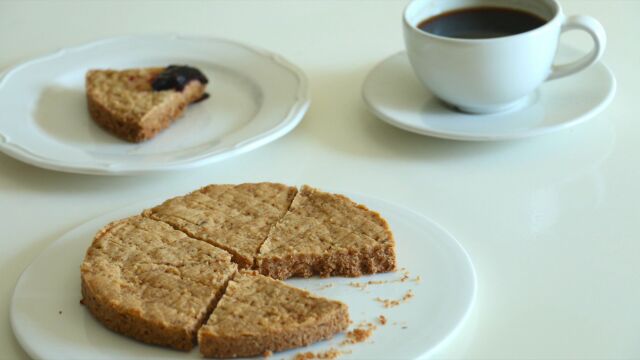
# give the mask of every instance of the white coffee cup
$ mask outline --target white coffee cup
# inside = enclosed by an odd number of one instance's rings
[[[526,103],[529,97],[543,82],[573,74],[586,68],[600,59],[604,51],[606,43],[605,31],[598,21],[588,16],[564,17],[560,4],[555,0],[412,0],[404,10],[404,37],[408,57],[416,75],[425,87],[443,101],[465,112],[474,113],[490,113],[510,110],[521,106]],[[477,39],[464,39],[435,35],[419,29],[418,25],[424,20],[446,12],[466,8],[488,6],[515,9],[534,14],[547,21],[544,25],[526,32],[502,37]],[[582,58],[568,64],[558,65],[553,64],[561,33],[575,29],[584,30],[593,38],[594,48]]]

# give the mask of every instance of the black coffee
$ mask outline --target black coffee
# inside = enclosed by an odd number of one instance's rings
[[[495,7],[474,7],[451,11],[423,20],[418,26],[419,29],[432,34],[448,37],[470,39],[477,39],[501,37],[522,33],[539,27],[545,24],[547,21],[536,15],[525,11],[507,8]]]

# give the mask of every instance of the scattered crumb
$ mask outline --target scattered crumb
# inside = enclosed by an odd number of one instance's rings
[[[335,285],[332,283],[328,283],[330,284],[326,284],[317,288],[316,291],[320,291],[325,289],[333,287]]]
[[[322,359],[326,359],[331,360],[335,359],[342,354],[349,353],[351,352],[346,352],[338,350],[334,348],[330,348],[330,349],[324,352],[313,353],[311,352],[299,353],[295,355],[294,360],[301,360]]]
[[[57,312],[61,315],[63,313],[62,310],[60,310]]]
[[[420,283],[421,279],[419,275],[414,278],[411,278],[410,274],[404,267],[401,271],[402,276],[399,278],[388,280],[378,280],[374,281],[372,280],[365,282],[352,282],[348,283],[348,286],[358,288],[362,290],[366,290],[369,285],[378,285],[392,283],[404,283],[408,281],[411,281],[416,283]]]
[[[361,322],[353,330],[346,332],[346,339],[341,342],[339,346],[361,343],[370,338],[377,326],[369,322]],[[412,279],[406,268],[401,268],[400,271],[402,275],[398,278],[389,280],[372,280],[365,282],[350,282],[346,285],[366,291],[369,285],[377,285],[391,283],[404,283],[410,281],[420,284],[421,278],[419,275]],[[295,355],[293,360],[334,359],[338,358],[340,355],[350,353],[350,351],[342,351],[331,347],[328,351],[315,353],[311,352],[302,352]],[[415,296],[412,290],[408,289],[401,299],[394,300],[392,299],[384,299],[377,297],[373,300],[380,302],[386,308],[394,307],[406,302]],[[378,315],[377,322],[381,325],[385,325],[390,321],[383,315]],[[317,288],[317,290],[322,290],[333,287],[334,283],[330,283]],[[272,352],[266,352],[263,356],[267,357],[271,356]],[[392,325],[400,325],[397,321],[393,321]],[[408,326],[402,326],[401,329],[406,330]],[[353,324],[352,320],[349,324]]]
[[[405,302],[414,297],[414,294],[412,290],[410,288],[405,294],[402,299],[403,302]]]
[[[273,352],[269,350],[268,350],[264,352],[263,355],[264,358],[268,358],[272,356],[273,354]]]
[[[399,302],[401,301],[397,300],[383,299],[379,297],[376,297],[374,300],[379,302],[382,303],[385,308],[389,308],[397,306],[401,303]]]
[[[371,335],[372,331],[369,329],[363,329],[357,328],[349,333],[348,335],[349,339],[355,343],[357,343],[365,341]]]
[[[336,359],[341,353],[340,351],[334,348],[332,348],[325,352],[319,353],[316,354],[316,355],[318,359]]]
[[[294,360],[299,360],[314,359],[315,355],[315,354],[310,352],[306,352],[304,353],[298,353],[294,356]]]
[[[363,289],[366,289],[367,285],[367,283],[351,282],[348,285],[352,287]]]
[[[371,323],[363,322],[356,328],[346,333],[347,338],[340,344],[343,345],[352,344],[364,342],[366,340],[372,335],[373,331],[377,328],[375,324]]]
[[[374,300],[379,302],[382,303],[385,308],[389,308],[397,306],[405,302],[414,297],[413,291],[410,288],[403,296],[400,300],[383,299],[377,296]]]
[[[390,282],[388,281],[381,281],[383,280],[377,281],[371,281],[371,280],[367,282],[367,285],[371,285],[384,284]]]

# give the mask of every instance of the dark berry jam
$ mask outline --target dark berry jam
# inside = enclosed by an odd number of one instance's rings
[[[199,70],[193,67],[187,66],[170,65],[152,81],[152,87],[154,91],[158,91],[174,89],[181,92],[190,81],[197,80],[203,84],[207,84],[208,80],[204,74]]]

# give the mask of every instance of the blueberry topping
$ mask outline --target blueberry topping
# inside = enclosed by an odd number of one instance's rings
[[[179,91],[182,91],[189,82],[196,80],[203,84],[207,84],[208,80],[204,74],[199,70],[193,67],[187,66],[170,65],[152,81],[152,87],[154,91],[170,90],[171,89]]]

